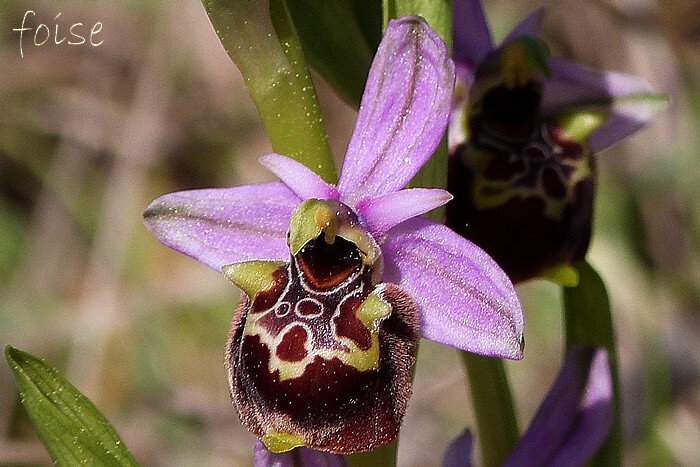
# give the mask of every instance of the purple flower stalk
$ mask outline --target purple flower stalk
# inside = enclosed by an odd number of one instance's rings
[[[205,189],[168,194],[154,201],[144,213],[146,225],[163,244],[194,258],[225,275],[246,293],[234,317],[226,358],[232,399],[244,425],[260,439],[271,453],[283,453],[300,446],[338,453],[366,451],[395,440],[411,390],[411,372],[419,335],[449,346],[485,355],[517,359],[522,357],[523,314],[511,281],[485,252],[441,224],[418,217],[452,199],[444,189],[402,189],[434,152],[447,126],[454,88],[454,67],[445,45],[422,19],[406,18],[390,22],[371,68],[354,133],[351,139],[338,185],[327,184],[306,166],[276,153],[259,158],[282,181],[223,189]]]
[[[457,73],[456,99],[449,126],[450,158],[448,189],[456,198],[447,207],[447,225],[485,249],[516,283],[548,273],[561,266],[573,264],[584,258],[590,240],[596,177],[595,154],[643,127],[663,101],[644,79],[620,73],[595,71],[562,59],[551,57],[544,43],[537,38],[543,18],[543,10],[536,10],[521,21],[498,47],[493,44],[480,0],[454,0],[453,6],[454,54]]]
[[[505,462],[503,466],[584,466],[595,454],[605,441],[612,427],[614,418],[613,384],[606,350],[591,346],[576,346],[570,350],[560,372],[528,428]],[[466,467],[472,465],[471,458],[472,437],[468,429],[461,436],[454,440],[446,452],[443,467]]]

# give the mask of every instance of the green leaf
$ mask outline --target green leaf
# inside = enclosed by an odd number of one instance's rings
[[[14,373],[21,400],[30,418],[38,430],[41,439],[55,463],[62,466],[95,465],[120,466],[139,466],[123,443],[119,436],[106,419],[91,402],[53,368],[49,366],[41,359],[23,351],[7,346],[4,353]]]
[[[295,28],[284,0],[203,0],[206,11],[224,47],[242,75],[248,90],[258,110],[274,151],[294,159],[304,164],[330,183],[338,182],[327,136],[314,86],[312,82]]]
[[[615,335],[608,295],[603,280],[598,274],[587,262],[583,261],[575,266],[579,277],[579,284],[575,287],[563,287],[563,299],[565,318],[566,350],[577,344],[591,344],[607,348],[614,386],[615,408],[615,421],[611,432],[607,440],[592,461],[592,465],[617,466],[621,465],[622,432],[621,423],[621,407],[618,366],[615,339]]]
[[[348,104],[357,109],[360,103],[370,66],[381,36],[381,2],[377,0],[287,0],[287,4],[302,45],[305,56],[309,63],[338,93]]]

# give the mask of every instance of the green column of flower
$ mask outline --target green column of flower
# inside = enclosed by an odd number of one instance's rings
[[[242,74],[249,92],[258,110],[274,151],[290,157],[305,164],[327,181],[333,183],[338,181],[317,98],[298,38],[284,0],[202,0],[205,8],[225,49]]]

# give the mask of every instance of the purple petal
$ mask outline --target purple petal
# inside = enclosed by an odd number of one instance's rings
[[[343,467],[347,465],[345,460],[341,455],[318,451],[306,448],[298,448],[289,452],[277,454],[272,453],[267,449],[262,441],[258,440],[255,444],[254,449],[254,467]]]
[[[385,267],[383,280],[397,284],[412,296],[419,306],[422,336],[436,342],[483,355],[517,359],[522,357],[522,342],[524,320],[521,306],[512,284],[504,272],[484,251],[443,225],[420,218],[414,218],[397,226],[387,234],[387,240],[381,245],[384,256]]]
[[[527,15],[518,23],[502,42],[502,44],[506,44],[519,37],[526,36],[537,37],[541,29],[543,23],[545,10],[542,8],[538,8]]]
[[[559,449],[557,455],[552,462],[553,465],[584,465],[595,455],[607,438],[612,428],[614,417],[613,384],[609,366],[607,352],[599,349],[594,356],[585,395],[580,405],[579,417],[574,431],[570,433],[567,440]]]
[[[442,138],[447,124],[454,86],[454,68],[445,44],[422,19],[406,17],[390,22],[370,70],[354,133],[350,142],[338,186],[344,202],[352,207],[361,199],[400,190],[409,181],[431,156]]]
[[[452,441],[445,454],[442,466],[445,467],[471,467],[472,465],[471,456],[473,440],[470,430],[466,429],[461,435]]]
[[[437,189],[414,188],[402,190],[372,198],[366,198],[357,204],[356,210],[373,236],[380,237],[393,227],[406,220],[421,215],[447,203],[452,199],[452,195],[445,190]]]
[[[453,49],[457,72],[459,80],[469,86],[473,83],[476,68],[493,48],[492,39],[480,0],[453,0]]]
[[[339,200],[339,195],[336,187],[327,183],[314,172],[304,165],[288,157],[276,154],[269,154],[259,157],[259,162],[278,177],[285,184],[302,200],[313,199],[326,199]]]
[[[560,372],[526,432],[512,452],[504,465],[512,466],[579,465],[585,465],[604,442],[611,428],[614,413],[613,404],[613,387],[606,351],[590,346],[577,346],[570,350]]]
[[[159,197],[144,211],[144,222],[147,228],[165,245],[189,256],[220,272],[224,265],[247,260],[287,260],[289,253],[286,241],[286,234],[292,212],[302,202],[284,183],[272,182],[223,189],[207,189],[176,192]]]
[[[588,142],[593,152],[598,152],[637,131],[650,121],[653,116],[662,106],[665,101],[661,95],[655,93],[647,81],[641,77],[615,72],[607,72],[590,69],[562,59],[552,58],[549,63],[553,78],[546,81],[544,87],[542,109],[545,114],[554,114],[574,110],[578,107],[602,107],[610,113],[608,120],[590,136]]]

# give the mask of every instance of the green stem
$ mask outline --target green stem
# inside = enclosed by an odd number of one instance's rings
[[[423,17],[445,42],[451,51],[452,45],[452,0],[383,0],[383,24],[385,29],[389,20],[406,16],[419,16]]]
[[[447,181],[446,177],[448,165],[448,157],[447,138],[443,139],[433,155],[429,160],[419,171],[411,181],[409,185],[412,187],[419,187],[438,188],[447,189]],[[436,222],[444,222],[445,218],[445,206],[435,209],[424,216]]]
[[[519,433],[514,404],[505,368],[501,359],[482,356],[465,352],[460,352],[469,378],[472,403],[475,414],[481,447],[483,464],[488,467],[501,465],[517,442],[519,438]]]
[[[292,158],[308,166],[328,182],[333,183],[338,181],[316,94],[292,20],[284,0],[203,0],[204,6],[224,47],[240,71],[250,94],[258,110],[274,151]]]
[[[592,465],[603,466],[621,466],[621,455],[622,439],[620,394],[618,365],[615,341],[615,335],[608,296],[604,283],[598,274],[586,261],[575,266],[579,276],[579,284],[575,287],[563,287],[564,320],[567,350],[577,344],[592,344],[607,348],[614,385],[615,409],[615,421],[610,436],[592,461]]]

